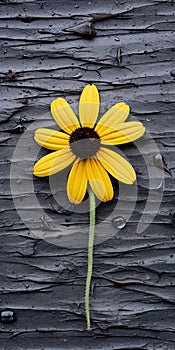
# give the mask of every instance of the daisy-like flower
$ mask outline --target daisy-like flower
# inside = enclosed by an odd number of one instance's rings
[[[79,121],[67,101],[63,98],[58,98],[52,101],[51,106],[51,112],[54,119],[62,131],[58,131],[45,128],[38,129],[35,133],[35,141],[41,146],[54,151],[40,159],[34,166],[34,175],[40,177],[49,176],[62,170],[73,163],[67,182],[67,194],[70,202],[77,204],[81,203],[85,195],[88,182],[95,195],[102,201],[108,201],[113,198],[114,192],[108,172],[115,178],[120,181],[127,184],[133,184],[136,179],[136,174],[131,164],[114,150],[108,148],[109,145],[115,145],[124,144],[136,140],[144,134],[145,128],[141,122],[125,122],[129,114],[129,106],[123,102],[120,102],[111,107],[101,118],[96,124],[99,112],[100,102],[98,90],[95,85],[87,85],[83,89],[79,103]]]

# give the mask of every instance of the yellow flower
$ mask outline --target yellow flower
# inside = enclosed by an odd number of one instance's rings
[[[107,111],[96,124],[99,111],[100,103],[99,94],[95,85],[87,85],[83,88],[79,103],[79,121],[70,106],[64,98],[58,98],[52,101],[51,106],[51,112],[54,119],[63,132],[44,128],[37,129],[35,133],[35,141],[41,146],[54,151],[40,159],[34,166],[34,175],[41,177],[52,175],[62,170],[73,163],[67,182],[67,192],[69,200],[78,205],[83,199],[85,195],[88,182],[97,197],[102,201],[108,201],[112,199],[114,192],[108,172],[119,181],[128,184],[132,184],[136,179],[136,175],[134,170],[130,163],[114,151],[105,146],[124,144],[135,140],[144,134],[145,129],[141,122],[125,122],[129,114],[129,106],[122,102],[116,104]]]

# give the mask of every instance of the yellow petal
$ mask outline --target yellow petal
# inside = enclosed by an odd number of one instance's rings
[[[97,159],[93,158],[90,158],[85,161],[86,163],[86,167],[87,177],[91,187],[96,196],[102,201],[108,201],[112,199],[114,194],[112,185],[109,176],[104,168]]]
[[[95,123],[98,116],[100,103],[98,90],[95,85],[91,84],[93,85],[87,84],[89,85],[86,85],[82,92],[79,103],[79,114],[80,120],[82,127],[88,127],[93,128]]]
[[[59,127],[69,134],[70,134],[76,129],[79,127],[80,127],[80,125],[76,116],[70,106],[64,98],[58,98],[54,100],[53,100],[51,104],[51,111],[52,115]]]
[[[40,177],[49,176],[58,172],[64,169],[65,168],[74,161],[76,157],[68,147],[54,152],[53,152],[41,158],[34,166],[34,175]]]
[[[102,117],[99,121],[95,129],[95,131],[97,131],[100,137],[104,131],[105,131],[107,127],[115,129],[119,123],[123,123],[127,118],[129,114],[130,109],[128,105],[123,102],[120,102],[110,108]]]
[[[117,126],[117,130],[112,129],[110,128],[106,128],[106,130],[102,133],[100,137],[101,141],[102,144],[115,145],[120,144],[124,144],[133,141],[137,139],[143,135],[145,131],[145,129],[142,123],[140,122],[126,122],[118,125]]]
[[[97,154],[97,158],[108,172],[114,177],[120,181],[127,184],[132,184],[136,179],[136,175],[134,170],[130,163],[114,151],[104,148],[100,148],[100,149]]]
[[[53,130],[45,128],[40,128],[35,131],[35,135],[34,138],[37,143],[41,146],[51,150],[58,150],[62,149],[67,146],[68,146],[69,142],[69,137],[67,134]]]
[[[77,159],[75,163],[73,165],[70,172],[67,183],[67,192],[70,203],[71,202],[75,204],[77,204],[81,203],[85,195],[87,186],[87,177],[85,169],[85,160],[83,160]]]

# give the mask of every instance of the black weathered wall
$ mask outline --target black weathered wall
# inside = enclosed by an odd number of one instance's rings
[[[175,5],[174,1],[135,0],[131,1],[48,1],[0,1],[0,28],[1,46],[0,57],[1,121],[0,144],[0,189],[1,203],[0,214],[1,240],[0,305],[1,309],[11,308],[17,313],[17,321],[12,324],[1,324],[0,349],[10,350],[15,349],[102,349],[106,350],[123,349],[175,350],[175,343],[174,228],[174,176],[175,172],[174,153],[175,140],[174,133],[174,79],[175,75],[174,58],[174,45]],[[24,125],[27,129],[31,122],[38,121],[38,127],[42,127],[42,115],[49,111],[50,102],[56,97],[62,96],[72,103],[77,103],[82,89],[87,82],[94,82],[99,89],[105,110],[121,99],[131,105],[131,114],[142,121],[155,140],[171,173],[166,172],[163,201],[154,221],[143,234],[136,234],[136,228],[147,199],[149,186],[148,175],[144,161],[134,145],[121,148],[126,153],[137,172],[139,187],[138,201],[134,213],[124,229],[103,243],[95,246],[91,302],[92,332],[87,334],[84,312],[84,290],[87,264],[87,250],[82,248],[62,248],[37,238],[32,238],[27,227],[23,224],[14,207],[10,189],[10,163],[16,145],[22,134],[16,132],[24,132],[22,126],[13,129],[22,117]],[[60,212],[59,208],[51,206],[52,199],[49,195],[48,179],[34,179],[37,195],[47,214],[60,222],[63,234],[69,229],[75,231],[88,230],[88,215],[64,212]],[[113,202],[102,206],[98,211],[98,219],[104,219],[104,232],[116,232],[107,216],[112,212]],[[31,158],[20,163],[29,170],[26,182],[31,180],[32,164],[35,160]],[[28,207],[28,217],[32,222],[32,208]],[[149,154],[151,161],[154,168],[154,152]],[[19,197],[28,196],[27,189],[25,195],[20,193],[19,185]],[[28,147],[36,148],[33,140]],[[123,203],[123,217],[126,209]],[[142,142],[148,143],[146,136]]]

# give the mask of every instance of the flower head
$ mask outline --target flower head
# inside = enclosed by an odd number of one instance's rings
[[[73,163],[67,182],[67,192],[69,200],[78,205],[83,199],[85,195],[88,182],[97,197],[102,201],[108,201],[113,198],[114,192],[108,172],[119,181],[128,184],[133,184],[136,179],[136,175],[134,170],[130,163],[116,152],[108,148],[109,145],[115,145],[124,144],[136,140],[144,134],[145,128],[141,122],[125,122],[129,114],[129,106],[122,102],[116,104],[107,111],[101,118],[98,123],[96,122],[99,112],[100,102],[98,90],[95,85],[87,85],[83,88],[79,103],[79,121],[68,103],[62,98],[58,98],[52,101],[51,106],[51,112],[54,119],[62,131],[58,131],[45,128],[37,129],[35,133],[35,141],[40,145],[55,152],[53,152],[41,158],[34,166],[34,175],[41,177],[52,175],[62,170]]]

